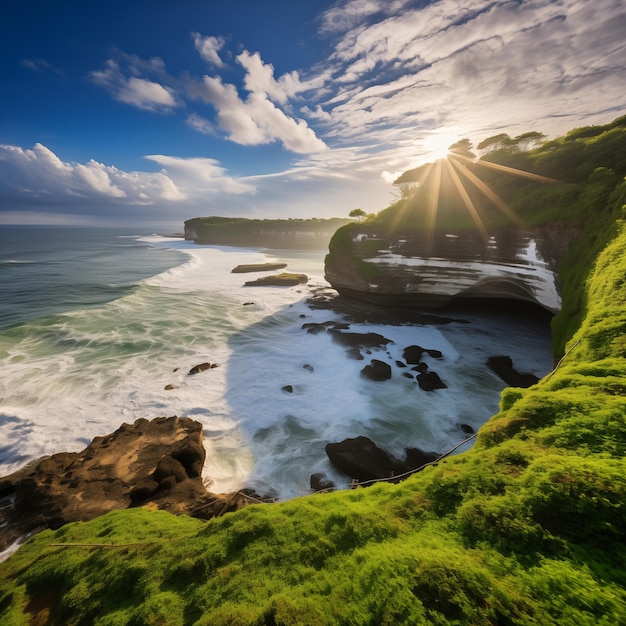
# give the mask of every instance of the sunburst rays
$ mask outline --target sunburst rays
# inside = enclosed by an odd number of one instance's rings
[[[507,166],[475,159],[465,154],[449,150],[447,156],[430,164],[420,172],[419,189],[422,202],[420,206],[423,211],[426,235],[425,252],[428,256],[432,249],[438,214],[442,204],[442,194],[451,192],[445,186],[450,185],[470,217],[474,226],[483,240],[488,241],[490,237],[489,229],[485,222],[485,218],[481,213],[494,207],[511,223],[522,229],[526,228],[525,222],[475,171],[481,167],[490,169],[544,184],[552,184],[560,182],[548,177]],[[405,206],[399,209],[389,226],[392,233],[405,219],[408,211],[414,210],[409,200],[405,200]]]

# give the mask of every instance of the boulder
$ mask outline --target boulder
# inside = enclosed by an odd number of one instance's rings
[[[329,491],[334,490],[335,484],[331,481],[326,478],[325,474],[321,473],[313,473],[310,478],[310,487],[312,491],[316,492],[325,491]]]
[[[90,520],[109,511],[136,506],[145,506],[207,518],[238,508],[249,502],[244,493],[217,495],[208,492],[201,477],[205,456],[202,424],[192,419],[175,417],[158,417],[152,420],[140,419],[132,424],[123,424],[113,433],[103,437],[97,437],[82,452],[60,453],[34,461],[21,470],[0,480],[0,491],[5,495],[14,495],[14,505],[1,511],[0,522],[3,526],[0,550],[17,537],[40,528],[57,528],[69,522]]]
[[[417,381],[421,389],[425,391],[433,391],[437,389],[444,389],[448,387],[441,379],[437,373],[432,371],[422,372],[417,375]]]
[[[529,373],[521,373],[513,368],[512,358],[506,356],[492,356],[487,359],[487,366],[503,380],[508,386],[526,388],[538,383],[539,378],[533,374]]]
[[[391,378],[392,374],[391,366],[386,362],[376,359],[372,359],[369,365],[366,365],[361,371],[361,375],[373,381],[385,381]]]
[[[436,460],[440,455],[434,452],[425,452],[417,448],[405,449],[406,456],[405,460],[399,460],[377,446],[373,441],[366,437],[360,435],[359,437],[346,439],[341,442],[327,444],[325,449],[328,457],[334,467],[351,478],[360,482],[374,481],[380,479],[388,479],[404,475],[420,468],[426,463]]]
[[[189,370],[188,375],[194,375],[209,369],[213,369],[219,367],[219,364],[215,363],[210,363],[206,362],[197,365],[193,367]]]
[[[300,284],[306,284],[308,281],[308,276],[304,274],[284,273],[262,277],[252,281],[248,281],[244,283],[244,286],[294,286]]]

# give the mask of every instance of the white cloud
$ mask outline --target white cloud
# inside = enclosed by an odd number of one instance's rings
[[[204,61],[218,68],[222,68],[225,65],[218,54],[225,44],[225,40],[221,37],[209,36],[203,36],[197,32],[193,32],[191,35],[196,49]]]
[[[247,182],[228,176],[225,169],[214,159],[206,158],[184,158],[161,155],[147,155],[146,158],[163,166],[163,174],[176,181],[178,186],[187,190],[188,195],[193,194],[197,195],[209,192],[221,192],[229,194],[250,194],[255,192],[255,186]]]
[[[326,146],[304,120],[296,120],[288,116],[274,104],[261,92],[252,92],[245,101],[241,99],[234,85],[223,83],[220,77],[204,76],[202,84],[190,85],[190,93],[215,107],[219,127],[226,132],[230,140],[242,145],[262,145],[278,140],[289,150],[300,154],[319,152],[325,150]]]
[[[295,71],[282,75],[277,81],[274,77],[274,67],[270,64],[265,64],[262,60],[259,53],[250,54],[247,50],[237,56],[237,60],[247,71],[244,81],[245,88],[252,93],[263,93],[273,101],[282,104],[286,104],[288,100],[303,90],[308,88],[301,83],[297,72]]]
[[[31,150],[5,145],[0,146],[0,186],[6,196],[17,198],[26,203],[86,204],[121,203],[125,205],[153,205],[163,201],[178,202],[185,200],[186,196],[169,177],[162,173],[138,172],[128,172],[91,160],[85,164],[64,162],[48,148],[38,143]]]
[[[108,60],[104,70],[91,72],[90,77],[96,83],[106,88],[113,96],[117,100],[144,110],[157,111],[168,111],[178,106],[174,90],[157,82],[135,76],[126,77],[116,61]],[[149,67],[163,69],[160,60],[153,60]]]
[[[363,136],[378,137],[385,146],[391,146],[414,162],[426,149],[425,140],[430,129],[453,124],[477,141],[495,132],[537,130],[555,135],[581,123],[603,123],[615,117],[626,105],[626,58],[623,34],[626,30],[626,12],[622,3],[612,0],[530,0],[523,2],[488,0],[442,0],[420,7],[410,8],[370,23],[363,19],[343,21],[346,29],[337,42],[328,67],[333,76],[334,93],[316,103],[330,115],[326,137],[334,137],[334,145],[357,143]],[[413,158],[403,144],[408,135],[413,139]],[[375,13],[376,3],[368,2],[363,14]],[[347,10],[360,6],[356,1],[341,5]]]

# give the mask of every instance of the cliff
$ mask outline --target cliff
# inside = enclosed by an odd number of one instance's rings
[[[476,160],[452,152],[448,159],[404,173],[398,180],[413,180],[411,194],[361,223],[351,223],[339,229],[331,239],[325,265],[326,278],[340,294],[383,306],[407,306],[420,309],[447,307],[460,302],[482,302],[483,306],[506,303],[512,306],[531,305],[557,315],[553,323],[555,356],[560,356],[569,337],[581,322],[584,304],[582,278],[598,253],[614,233],[614,220],[624,201],[624,177],[626,173],[626,118],[619,118],[609,125],[579,129],[527,152],[514,148],[492,150]]]
[[[397,484],[380,483],[371,487],[304,498],[273,505],[256,505],[208,522],[141,508],[107,514],[92,521],[38,534],[3,564],[0,574],[0,622],[13,625],[41,623],[162,624],[528,624],[620,624],[626,622],[626,352],[626,226],[621,206],[626,205],[626,185],[622,174],[576,244],[560,257],[563,309],[571,314],[558,327],[564,334],[565,355],[554,372],[527,389],[505,389],[499,411],[482,427],[472,450],[440,462]]]
[[[200,244],[225,245],[287,249],[327,249],[329,240],[335,231],[351,220],[338,218],[322,219],[263,219],[230,218],[213,216],[214,217],[198,217],[185,221],[184,228],[185,238]]]

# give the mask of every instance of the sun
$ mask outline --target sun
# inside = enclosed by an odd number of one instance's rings
[[[429,160],[436,161],[447,157],[449,147],[461,139],[460,129],[441,128],[434,131],[424,139],[423,144],[424,148],[427,152],[426,156]]]

